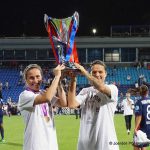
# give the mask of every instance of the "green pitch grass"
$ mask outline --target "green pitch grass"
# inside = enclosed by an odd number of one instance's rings
[[[55,117],[55,121],[57,132],[58,142],[59,146],[59,150],[76,150],[77,141],[78,137],[79,127],[79,119],[75,119],[75,116],[73,115],[58,115],[56,116]],[[0,144],[0,149],[3,150],[22,150],[23,136],[24,129],[24,125],[23,120],[21,116],[10,116],[12,117],[5,116],[4,119],[5,135],[6,143],[4,144]],[[120,148],[120,150],[131,150],[133,149],[132,144],[133,131],[134,123],[134,117],[132,120],[132,130],[130,135],[127,135],[127,133],[125,127],[125,123],[124,118],[122,114],[116,114],[114,120],[115,118],[115,123],[118,139],[118,143],[112,143],[115,144],[119,144]]]

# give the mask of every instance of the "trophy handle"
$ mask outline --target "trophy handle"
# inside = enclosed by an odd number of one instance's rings
[[[46,14],[44,14],[44,24],[47,31],[48,31],[48,15]]]

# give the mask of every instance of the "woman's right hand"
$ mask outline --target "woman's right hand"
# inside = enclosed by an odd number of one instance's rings
[[[61,71],[65,69],[65,67],[62,63],[62,65],[58,65],[57,67],[53,69],[53,72],[56,78],[56,76],[60,77],[61,75]]]

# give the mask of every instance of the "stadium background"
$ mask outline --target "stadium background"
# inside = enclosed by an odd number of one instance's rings
[[[150,80],[150,26],[146,25],[142,26],[112,26],[110,29],[110,36],[108,37],[90,36],[86,37],[84,36],[76,37],[77,49],[80,63],[83,64],[89,71],[89,63],[96,59],[99,59],[105,62],[108,66],[107,70],[108,74],[106,81],[108,83],[112,83],[117,85],[119,90],[119,101],[121,101],[120,96],[121,93],[125,94],[129,88],[134,88],[136,83],[140,84],[145,83],[149,86]],[[48,78],[52,78],[52,70],[56,65],[55,59],[50,45],[48,37],[29,37],[24,36],[20,37],[0,37],[0,82],[3,86],[1,90],[2,98],[4,102],[7,102],[10,97],[13,102],[18,102],[18,97],[20,93],[24,88],[24,83],[20,76],[20,70],[24,71],[23,70],[25,66],[31,63],[36,63],[42,66],[44,73],[44,78],[43,85],[48,82]],[[89,86],[87,79],[83,76],[79,75],[77,79],[78,91],[84,87]],[[5,87],[5,82],[9,82],[9,88]],[[69,113],[71,112],[64,109],[65,113]]]

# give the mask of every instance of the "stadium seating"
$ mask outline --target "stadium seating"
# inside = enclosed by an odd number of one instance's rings
[[[23,85],[21,86],[18,85],[19,77],[19,70],[12,68],[3,68],[1,69],[0,70],[0,80],[3,84],[3,91],[2,89],[3,101],[4,99],[5,103],[10,96],[12,100],[16,102],[18,101],[19,94],[23,89]],[[9,85],[9,89],[6,89],[5,86],[5,82],[8,81]]]
[[[146,78],[148,83],[150,83],[150,77],[149,79],[150,74],[150,70],[144,68],[140,68],[138,69],[135,67],[127,67],[129,68],[123,67],[117,67],[115,71],[112,67],[108,67],[107,71],[108,75],[106,79],[107,82],[109,83],[113,83],[117,85],[119,89],[119,95],[122,91],[124,94],[127,90],[127,89],[135,86],[135,82],[138,81],[140,75],[144,75]],[[13,101],[15,101],[17,102],[19,97],[19,93],[24,90],[24,84],[20,85],[18,85],[19,78],[19,70],[14,68],[0,68],[0,80],[3,84],[4,87],[6,81],[8,81],[10,86],[9,89],[7,89],[3,87],[3,89],[2,93],[4,101],[7,101],[8,97],[11,97]],[[83,76],[81,75],[80,74],[77,78],[77,85],[79,86],[79,90],[84,87],[87,87],[89,84],[88,80]],[[132,76],[130,80],[127,80],[127,75],[128,75]]]

